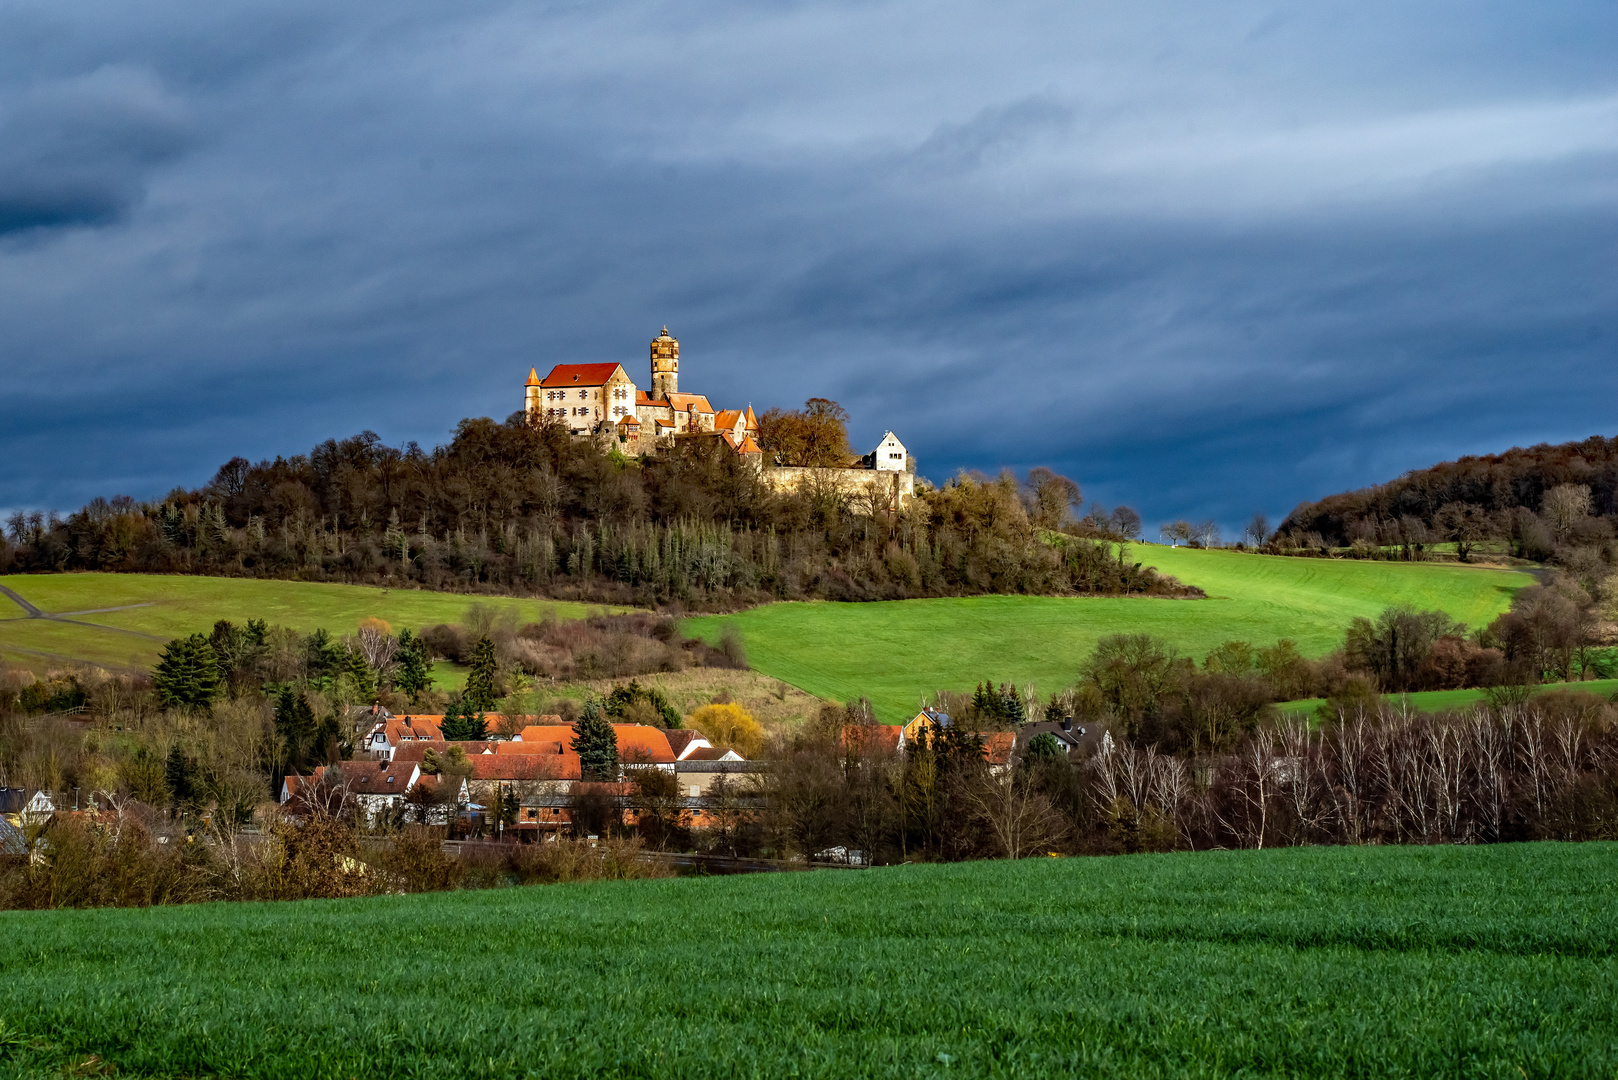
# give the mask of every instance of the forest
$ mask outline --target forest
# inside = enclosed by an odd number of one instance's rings
[[[1506,545],[1514,557],[1559,565],[1587,581],[1613,564],[1614,517],[1618,507],[1618,439],[1595,436],[1579,442],[1512,449],[1500,454],[1467,457],[1411,472],[1391,482],[1302,504],[1270,535],[1261,528],[1251,538],[1282,554],[1327,553],[1357,557],[1419,559],[1430,556],[1437,545],[1452,545],[1457,559],[1468,561],[1481,544]]]
[[[1133,539],[1140,518],[1126,507],[1107,517],[1075,517],[1082,496],[1075,482],[1040,468],[1027,479],[962,475],[939,487],[919,483],[917,497],[902,507],[824,486],[779,493],[718,439],[680,439],[656,456],[626,457],[613,441],[574,440],[561,424],[517,414],[505,421],[465,419],[447,445],[389,447],[372,433],[326,442],[303,455],[253,463],[238,457],[224,464],[207,485],[150,502],[100,497],[71,515],[14,513],[0,542],[0,573],[81,570],[182,573],[382,584],[719,611],[774,599],[870,600],[983,593],[1196,595],[1195,591],[1129,560],[1118,540]],[[812,401],[800,414],[769,413],[766,440],[780,442],[779,458],[823,460],[828,442],[847,444],[836,404]]]

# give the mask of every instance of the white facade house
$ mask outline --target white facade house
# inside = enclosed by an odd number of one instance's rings
[[[903,472],[907,469],[908,455],[907,450],[893,432],[887,430],[883,439],[871,454],[871,467],[880,471]]]

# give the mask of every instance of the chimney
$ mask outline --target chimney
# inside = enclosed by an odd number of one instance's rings
[[[1071,716],[1063,718],[1060,725],[1063,732],[1070,732],[1073,727],[1073,720]]]

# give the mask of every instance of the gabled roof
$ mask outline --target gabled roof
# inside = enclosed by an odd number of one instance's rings
[[[676,759],[667,738],[660,729],[642,725],[612,724],[617,739],[619,761],[627,763],[671,763]],[[572,753],[573,728],[569,725],[534,725],[523,729],[520,734],[521,744],[540,743],[560,744],[566,753]]]
[[[581,776],[579,755],[569,753],[565,755],[522,755],[504,754],[481,756],[471,760],[473,770],[470,778],[478,780],[536,781],[541,780],[577,780]]]
[[[468,757],[479,756],[492,756],[496,747],[502,744],[492,741],[447,741],[441,740],[422,740],[403,743],[395,752],[393,758],[396,762],[424,761],[427,752],[430,750],[444,756],[454,747],[459,747]]]
[[[627,415],[618,422],[617,426],[622,427],[640,427],[640,422],[632,415]]]
[[[340,762],[323,770],[328,784],[344,786],[351,794],[403,795],[421,775],[418,762],[396,762],[353,760]],[[340,779],[334,773],[340,774]]]
[[[662,729],[677,760],[684,760],[692,751],[706,747],[711,747],[711,743],[698,731],[687,729]]]
[[[688,411],[694,406],[700,413],[709,414],[715,412],[705,396],[701,395],[675,392],[668,395],[668,402],[678,411]]]
[[[741,423],[745,431],[745,422],[742,412],[738,410],[724,410],[716,413],[714,422],[717,429],[733,429]]]
[[[853,748],[857,751],[897,751],[903,743],[903,725],[872,724],[870,725],[850,725],[843,728],[841,734],[841,743],[845,749]]]
[[[744,760],[741,755],[730,749],[723,749],[710,746],[694,749],[680,760],[684,762],[711,761],[740,761]]]
[[[555,366],[540,384],[546,388],[598,386],[605,384],[622,365],[613,363],[599,363],[595,364],[572,364]]]

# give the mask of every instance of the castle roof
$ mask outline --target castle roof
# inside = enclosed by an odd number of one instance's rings
[[[750,454],[763,454],[760,447],[751,435],[746,435],[742,440],[740,444],[736,449],[739,454],[747,455]]]
[[[531,371],[525,385],[530,386],[535,386],[540,385],[540,381],[537,375],[537,368],[531,368]]]
[[[704,395],[700,395],[675,392],[668,395],[668,401],[677,411],[689,411],[694,405],[700,413],[710,414],[715,412]]]
[[[738,423],[743,421],[743,413],[738,410],[724,410],[715,414],[715,427],[721,429],[730,429],[735,427]]]
[[[540,384],[546,388],[598,386],[605,384],[622,366],[615,363],[599,363],[595,364],[580,364],[556,365]]]

